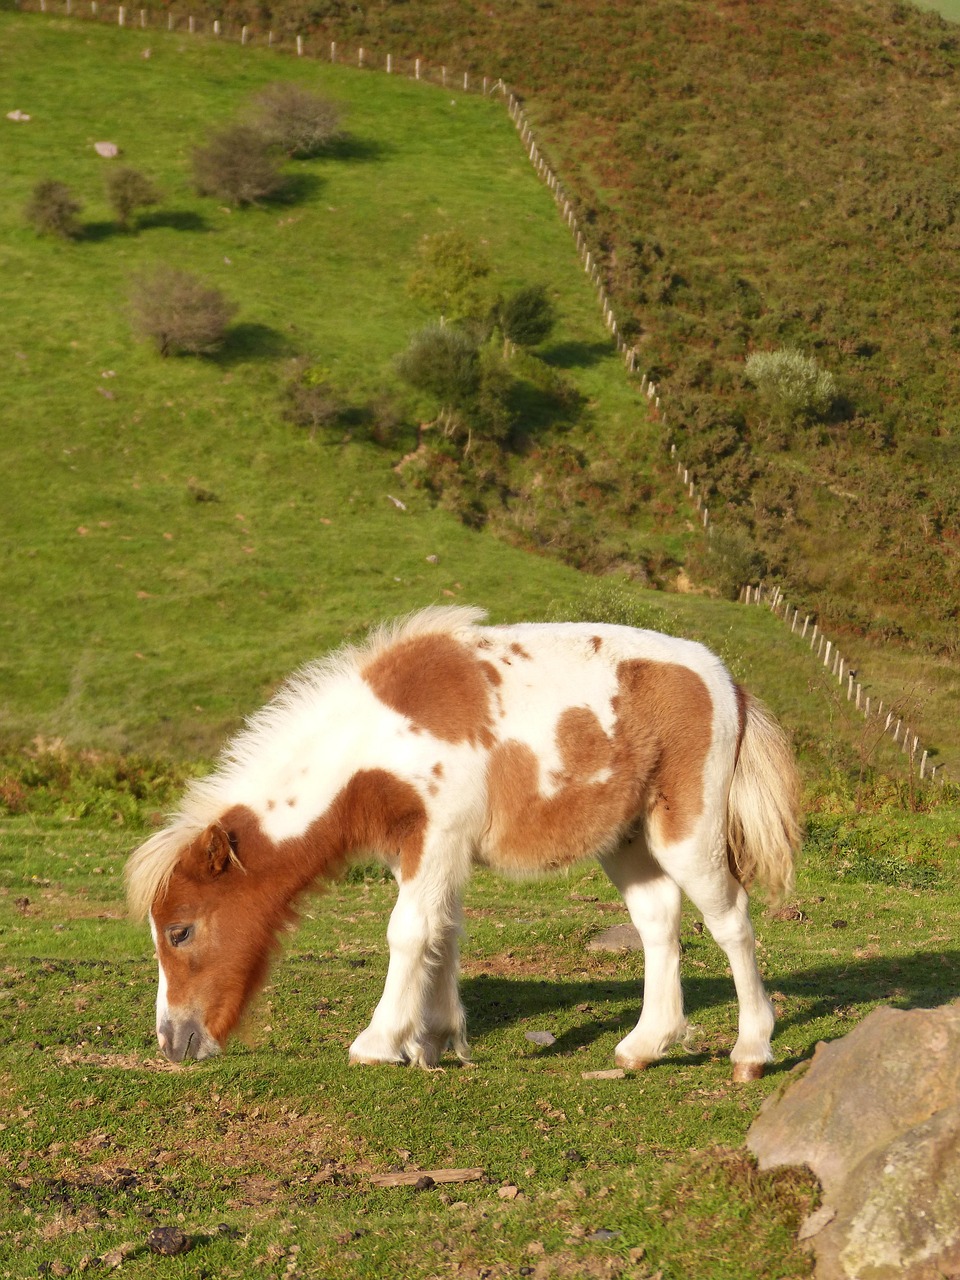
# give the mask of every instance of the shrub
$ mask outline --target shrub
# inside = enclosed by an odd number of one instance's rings
[[[329,382],[327,371],[315,365],[301,360],[285,389],[285,417],[296,425],[309,431],[311,439],[315,439],[318,431],[339,427],[342,422],[346,407],[341,397]]]
[[[273,146],[260,131],[250,125],[232,124],[214,134],[206,145],[195,148],[193,155],[193,169],[195,185],[199,193],[217,198],[238,206],[253,204],[277,194],[283,186],[283,178]]]
[[[773,352],[755,352],[748,357],[745,368],[746,378],[756,386],[761,396],[775,412],[788,422],[803,419],[813,421],[825,419],[840,395],[835,378],[829,371],[822,369],[814,358],[804,356],[799,350],[784,348]]]
[[[254,98],[251,122],[268,142],[278,147],[289,156],[304,158],[317,154],[342,135],[340,107],[322,96],[296,84],[280,82],[269,85]]]
[[[133,327],[140,337],[152,341],[161,355],[166,356],[177,353],[200,354],[212,351],[222,344],[230,321],[237,307],[225,298],[219,289],[208,285],[192,274],[163,267],[136,277],[132,288],[130,304]]]
[[[704,578],[726,599],[736,600],[744,584],[756,582],[763,576],[765,568],[764,560],[745,529],[738,526],[722,527],[714,525],[709,542],[699,551],[690,556],[688,566],[693,573]]]
[[[489,265],[482,253],[475,249],[461,232],[455,229],[422,238],[419,248],[420,265],[409,279],[408,288],[413,296],[446,319],[460,321],[486,316],[490,309]]]
[[[494,318],[506,341],[522,347],[534,346],[545,340],[553,328],[555,321],[555,310],[544,285],[532,285],[520,288],[504,299],[499,299],[494,309]]]
[[[451,326],[430,325],[414,334],[406,351],[402,353],[397,362],[399,375],[417,390],[432,396],[438,403],[442,412],[450,413],[465,406],[476,393],[480,384],[480,364],[478,346],[468,335]]]
[[[147,177],[137,170],[126,166],[110,169],[106,180],[108,200],[122,228],[129,228],[133,215],[138,209],[157,204],[160,198],[157,190]]]
[[[23,215],[39,235],[53,235],[65,239],[76,238],[80,233],[78,216],[83,207],[81,202],[75,198],[67,185],[57,180],[48,179],[37,182]]]

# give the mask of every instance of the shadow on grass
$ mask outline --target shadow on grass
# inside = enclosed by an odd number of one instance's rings
[[[295,352],[285,335],[270,326],[253,322],[243,322],[230,327],[222,345],[218,350],[207,357],[214,364],[225,366],[246,362],[270,360],[288,357]]]
[[[838,1015],[838,1011],[878,1002],[900,1009],[937,1007],[960,995],[960,950],[846,961],[787,973],[767,973],[767,988],[803,1002],[801,1007],[786,1012],[778,1018],[777,1033],[782,1039],[789,1030],[809,1038],[808,1047],[770,1070],[787,1070],[808,1055],[816,1041],[823,1038],[823,1028],[810,1025]],[[635,967],[636,978],[611,980],[604,978],[576,982],[522,979],[485,975],[464,978],[461,985],[471,1034],[476,1037],[526,1019],[539,1018],[582,1005],[608,1007],[600,1016],[584,1009],[579,1026],[559,1034],[554,1044],[539,1051],[542,1056],[565,1055],[607,1033],[626,1034],[638,1018],[642,993],[642,963],[639,956],[626,961]],[[687,977],[684,982],[685,1007],[691,1022],[696,1023],[698,1010],[734,1003],[735,995],[731,977]],[[702,1062],[709,1055],[694,1053],[670,1061]],[[735,1017],[730,1027],[730,1048],[735,1035]],[[860,1019],[850,1016],[850,1030]],[[611,1001],[621,1006],[610,1014]]]
[[[211,229],[209,222],[203,215],[193,211],[181,210],[160,211],[139,215],[135,225],[135,230],[168,229],[187,232],[205,232]]]
[[[568,341],[539,348],[538,354],[545,363],[557,368],[585,367],[595,365],[612,354],[612,344],[604,342]]]
[[[269,198],[262,201],[264,207],[268,206],[282,208],[297,205],[316,198],[325,185],[325,180],[317,174],[306,170],[284,169],[282,185]]]
[[[126,234],[116,221],[105,221],[87,222],[83,224],[79,233],[75,238],[80,241],[91,243],[98,243],[115,236]]]
[[[332,142],[317,154],[317,158],[328,158],[340,161],[355,162],[373,162],[380,161],[395,152],[396,148],[372,138],[364,138],[346,134]]]
[[[135,217],[127,228],[115,220],[96,221],[84,223],[76,239],[91,243],[99,243],[114,237],[127,238],[134,237],[141,232],[164,228],[186,232],[206,232],[212,228],[204,216],[192,211],[169,210],[142,214]]]

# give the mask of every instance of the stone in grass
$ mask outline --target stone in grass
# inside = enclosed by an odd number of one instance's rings
[[[119,154],[119,148],[117,144],[107,141],[99,141],[94,144],[94,149],[98,155],[104,158],[116,158]]]
[[[163,1256],[174,1256],[187,1252],[191,1247],[191,1239],[178,1228],[169,1226],[161,1226],[152,1229],[147,1240],[147,1245],[151,1252]]]
[[[555,1044],[555,1038],[552,1033],[545,1031],[530,1031],[525,1033],[525,1038],[529,1041],[539,1046],[549,1046]]]
[[[803,1074],[765,1104],[746,1139],[762,1170],[788,1164],[807,1164],[822,1183],[824,1206],[801,1227],[801,1234],[817,1252],[817,1280],[926,1280],[960,1272],[960,1045],[960,1001],[934,1010],[877,1009],[849,1034],[830,1044],[821,1044]]]
[[[636,928],[631,924],[621,924],[610,927],[589,940],[587,944],[587,949],[593,951],[609,951],[642,950],[642,944]]]

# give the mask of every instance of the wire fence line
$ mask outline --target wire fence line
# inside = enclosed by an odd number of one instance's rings
[[[242,46],[264,47],[318,60],[401,76],[448,89],[502,97],[533,168],[551,194],[576,247],[577,256],[595,291],[602,318],[629,375],[637,377],[640,352],[624,339],[594,253],[577,217],[575,198],[569,195],[543,153],[521,99],[502,79],[455,69],[417,57],[399,57],[357,44],[351,45],[244,24],[235,29],[219,19],[199,19],[192,13],[169,9],[165,16],[148,9],[102,3],[98,0],[18,0],[18,10],[83,18],[127,28],[164,30],[239,42]],[[810,635],[809,650],[842,688],[846,679],[847,698],[867,720],[883,721],[883,730],[900,746],[911,770],[918,766],[919,779],[947,783],[945,765],[930,763],[930,753],[898,710],[907,700],[888,705],[885,720],[883,700],[874,704],[854,671],[832,640],[828,640],[811,614],[806,614],[799,635],[802,642]],[[800,610],[786,602],[780,587],[766,588],[762,585],[742,587],[739,600],[747,605],[765,604],[797,633]],[[698,525],[706,536],[712,536],[713,526],[705,491],[680,459],[676,460],[676,474],[698,516]],[[668,426],[658,384],[641,370],[639,386],[664,430]],[[670,442],[670,457],[677,458],[676,443]]]
[[[909,699],[905,698],[892,702],[877,701],[867,692],[859,670],[846,658],[842,656],[839,645],[827,637],[811,613],[804,614],[802,624],[799,608],[790,604],[779,586],[767,587],[762,583],[757,586],[746,585],[741,589],[740,600],[746,605],[764,605],[787,626],[800,642],[806,645],[813,659],[828,676],[836,680],[841,692],[845,690],[847,699],[867,722],[871,722],[881,736],[889,736],[900,749],[911,771],[915,770],[920,781],[947,783],[947,772],[943,763],[932,763],[930,748],[924,746],[906,716]]]

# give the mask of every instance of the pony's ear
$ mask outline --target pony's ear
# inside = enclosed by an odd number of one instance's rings
[[[206,829],[198,842],[201,868],[214,879],[227,870],[231,864],[238,861],[228,833],[219,823],[213,823]]]

